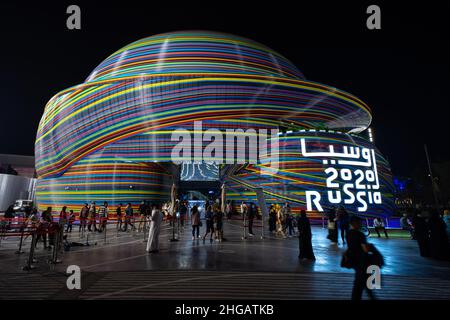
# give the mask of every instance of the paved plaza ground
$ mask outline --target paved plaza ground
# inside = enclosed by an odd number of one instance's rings
[[[18,238],[3,238],[0,248],[0,299],[30,298],[35,299],[195,299],[350,299],[354,271],[340,268],[341,255],[345,250],[345,246],[331,244],[326,238],[327,231],[319,226],[313,227],[313,245],[316,257],[316,262],[298,261],[298,239],[294,237],[285,239],[267,235],[263,240],[258,236],[242,240],[242,228],[239,221],[225,221],[224,228],[226,241],[219,243],[191,239],[190,225],[186,227],[178,242],[169,242],[173,232],[168,224],[164,224],[161,236],[161,251],[157,254],[148,254],[145,250],[144,234],[137,232],[116,232],[113,224],[109,227],[105,241],[104,234],[91,233],[88,239],[90,246],[76,247],[62,254],[60,265],[48,264],[51,252],[43,249],[40,243],[36,252],[36,269],[30,272],[22,271],[27,259],[31,239],[24,241],[24,254],[15,254],[18,244]],[[382,288],[376,292],[379,299],[450,299],[450,262],[442,262],[420,257],[416,241],[397,236],[390,239],[370,237],[369,241],[375,244],[385,257],[386,265],[382,270]],[[82,290],[67,290],[66,285],[66,267],[74,264],[80,266],[82,273]],[[70,235],[71,240],[86,243],[86,237],[80,239],[77,226]]]

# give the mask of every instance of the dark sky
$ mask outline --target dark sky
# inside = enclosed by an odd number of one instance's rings
[[[155,1],[136,2],[127,0],[121,4],[73,1],[54,4],[37,1],[32,4],[0,4],[1,65],[0,78],[0,153],[33,155],[35,134],[46,102],[57,92],[70,86],[81,83],[96,66],[111,53],[129,43],[144,37],[164,32],[188,29],[201,29],[228,32],[247,37],[265,44],[287,57],[303,72],[307,79],[327,84],[352,93],[370,105],[373,111],[373,127],[377,146],[389,160],[395,175],[409,175],[415,167],[424,165],[423,143],[427,143],[433,161],[450,160],[448,109],[450,105],[450,53],[448,48],[449,34],[445,29],[450,7],[448,3],[412,2],[397,3],[395,8],[392,3],[359,1],[353,4],[342,1],[325,2],[317,1],[306,5],[304,1],[280,2],[252,1],[210,1],[206,4],[184,0],[184,6],[168,0],[166,5],[157,5]],[[66,7],[71,4],[78,4],[82,11],[82,30],[72,31],[66,29]],[[382,12],[382,29],[373,31],[366,28],[366,9],[369,4],[379,4]]]

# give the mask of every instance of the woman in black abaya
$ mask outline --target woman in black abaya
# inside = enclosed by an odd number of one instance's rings
[[[303,259],[316,260],[314,255],[311,241],[312,237],[311,228],[309,220],[306,214],[305,210],[301,210],[300,216],[298,220],[299,240],[299,247],[300,251],[299,255],[299,259]]]

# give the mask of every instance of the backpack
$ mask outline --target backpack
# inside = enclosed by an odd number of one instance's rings
[[[369,244],[369,248],[368,261],[369,265],[375,265],[381,268],[385,263],[384,264],[384,259],[382,255],[373,244]]]

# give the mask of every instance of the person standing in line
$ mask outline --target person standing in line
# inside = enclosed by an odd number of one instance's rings
[[[223,214],[221,210],[220,211],[220,206],[216,203],[214,203],[213,208],[213,219],[214,223],[213,227],[215,231],[216,235],[216,241],[222,242],[223,238]]]
[[[283,232],[286,234],[288,234],[288,217],[291,213],[291,209],[288,203],[286,202],[282,209],[282,218]]]
[[[180,222],[181,226],[184,227],[184,222],[187,216],[188,210],[188,208],[186,202],[183,201],[179,206]],[[174,220],[175,222],[175,219]]]
[[[327,227],[328,229],[328,235],[327,237],[332,243],[337,244],[338,244],[338,235],[337,224],[336,220],[335,207],[332,207],[328,212],[328,223]]]
[[[133,217],[133,209],[131,203],[128,203],[126,208],[125,211],[125,225],[124,230],[126,233],[128,225],[130,225],[131,228],[134,229],[134,226],[131,221]]]
[[[375,217],[373,221],[373,226],[379,238],[381,237],[380,235],[380,231],[384,232],[386,238],[389,238],[385,227],[384,223],[381,218],[377,217]]]
[[[85,231],[86,227],[86,221],[88,217],[89,213],[89,207],[88,203],[85,203],[85,204],[80,211],[79,219],[80,218],[79,232],[81,232],[81,230]]]
[[[102,232],[106,227],[108,216],[108,204],[105,200],[104,205],[100,207],[98,211],[99,219],[99,225],[98,232]]]
[[[88,217],[89,221],[88,226],[88,231],[92,232],[92,224],[94,227],[94,231],[97,231],[96,217],[97,211],[96,207],[95,202],[92,202],[90,207],[89,209],[89,213]]]
[[[59,223],[60,225],[62,230],[64,230],[65,225],[66,226],[68,219],[67,207],[65,206],[63,206],[61,211],[60,212],[59,219]]]
[[[447,226],[443,220],[440,216],[437,209],[432,209],[430,212],[429,226],[430,230],[430,254],[432,258],[440,260],[449,260],[450,256],[450,250],[449,241],[446,230]]]
[[[249,207],[248,210],[248,228],[249,236],[254,236],[253,229],[253,223],[257,213],[257,209],[254,203],[252,202]]]
[[[312,235],[310,223],[305,210],[301,210],[299,220],[298,218],[299,240],[299,254],[298,258],[301,259],[315,260],[315,257],[312,246]]]
[[[350,219],[349,215],[345,209],[345,208],[341,206],[338,211],[338,216],[337,220],[339,223],[339,227],[341,235],[341,238],[344,245],[347,243],[347,237],[350,227],[349,221]]]
[[[287,213],[285,217],[286,219],[287,232],[289,237],[292,237],[293,233],[294,235],[293,219],[292,212],[290,207],[288,203],[286,211]]]
[[[116,208],[117,227],[117,229],[118,231],[122,231],[122,203],[120,203]]]
[[[67,227],[66,229],[66,233],[70,232],[71,234],[72,230],[72,227],[75,220],[75,214],[73,210],[70,210],[68,221]]]
[[[417,209],[414,213],[413,222],[414,231],[414,235],[417,241],[419,248],[420,255],[423,257],[430,257],[430,247],[429,230],[428,225],[425,219]]]
[[[363,291],[365,288],[368,294],[371,299],[375,299],[373,291],[367,285],[367,280],[370,275],[367,271],[367,268],[370,264],[368,256],[370,249],[365,235],[360,231],[361,225],[361,219],[354,215],[350,220],[351,229],[348,234],[348,245],[347,258],[349,259],[351,267],[355,270],[355,275],[352,293],[352,300],[361,300]]]
[[[153,211],[152,205],[146,202],[145,218],[144,225],[144,231],[148,231],[150,227],[151,217],[152,209]],[[161,210],[160,210],[164,221],[164,219],[165,215],[163,211]]]
[[[206,227],[206,231],[203,237],[203,243],[205,243],[206,236],[209,234],[210,234],[210,243],[214,242],[213,241],[214,230],[214,226],[213,215],[212,206],[207,203],[206,206],[205,217]]]
[[[285,238],[285,234],[283,230],[283,215],[281,206],[277,204],[276,207],[276,235]],[[297,224],[298,226],[298,223]]]
[[[232,216],[232,213],[233,209],[231,201],[228,201],[225,209],[226,213],[227,219],[230,220]]]
[[[146,250],[150,253],[155,253],[159,252],[159,237],[161,228],[161,224],[163,220],[163,215],[160,208],[160,205],[153,205],[153,208],[151,214],[150,221],[150,228],[147,245]]]
[[[52,207],[49,207],[42,213],[41,218],[36,231],[37,232],[37,236],[35,244],[35,248],[37,245],[40,239],[42,239],[44,243],[44,249],[50,249],[50,246],[47,246],[47,237],[48,229],[50,225],[53,221],[52,212]]]
[[[191,210],[191,216],[192,234],[192,240],[199,239],[200,218],[200,214],[196,205],[195,204]],[[196,237],[195,235],[196,233]]]

